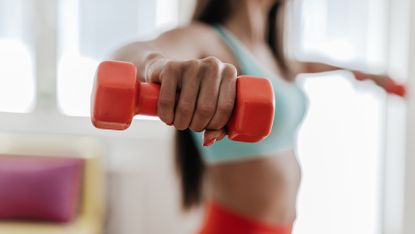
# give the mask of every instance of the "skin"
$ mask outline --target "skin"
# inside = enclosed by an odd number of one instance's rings
[[[234,105],[236,77],[240,69],[237,61],[225,43],[210,26],[194,22],[189,25],[166,32],[154,40],[129,44],[115,52],[113,59],[131,62],[137,66],[140,80],[162,84],[158,106],[158,115],[163,122],[180,130],[189,129],[196,131],[204,131],[205,146],[225,137],[226,133],[223,129],[230,117]],[[301,170],[294,151],[288,150],[271,156],[254,158],[250,160],[212,165],[208,165],[207,182],[207,196],[242,215],[271,224],[281,225],[292,224],[296,216],[296,199],[301,176]],[[283,76],[266,41],[266,25],[267,13],[275,0],[242,0],[238,8],[223,25],[234,34],[264,66],[277,75]],[[298,73],[317,73],[338,70],[342,68],[322,63],[291,61],[291,66],[297,68],[292,77],[282,77],[291,81]],[[391,79],[386,76],[378,76],[357,71],[352,71],[382,87],[381,79]]]

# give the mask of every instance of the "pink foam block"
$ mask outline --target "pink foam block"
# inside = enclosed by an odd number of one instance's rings
[[[52,222],[70,222],[76,215],[79,201],[81,185],[81,177],[83,165],[83,160],[76,158],[66,158],[58,157],[54,158],[46,157],[28,157],[0,155],[0,219],[15,220],[23,219],[49,221]]]

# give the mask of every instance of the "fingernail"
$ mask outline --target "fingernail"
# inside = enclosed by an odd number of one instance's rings
[[[173,125],[173,121],[166,123],[167,125],[172,126]]]
[[[214,138],[210,140],[204,142],[203,145],[205,147],[213,145],[216,141],[218,139]]]

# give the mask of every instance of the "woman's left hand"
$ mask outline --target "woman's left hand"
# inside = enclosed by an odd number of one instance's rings
[[[362,73],[364,72],[355,71],[353,73],[356,79],[361,81],[366,80],[370,80],[372,81],[378,86],[385,90],[388,94],[392,94],[404,97],[406,96],[407,89],[405,84],[400,84],[398,83],[388,75],[377,75]]]

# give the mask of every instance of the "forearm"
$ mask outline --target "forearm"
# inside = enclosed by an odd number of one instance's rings
[[[305,73],[321,73],[335,71],[341,70],[348,71],[352,73],[353,73],[354,77],[359,80],[363,80],[367,79],[374,80],[379,78],[379,75],[367,73],[357,69],[349,68],[342,67],[323,63],[311,62],[304,62],[306,63],[302,63],[303,71]]]
[[[122,47],[114,52],[110,57],[111,60],[123,61],[132,63],[136,66],[138,71],[137,76],[142,77],[145,67],[149,60],[150,60],[157,56],[162,56],[161,50],[155,46],[152,42],[135,42]]]
[[[324,63],[312,62],[303,62],[302,65],[304,74],[305,73],[319,73],[335,71],[340,70],[346,70],[354,72],[354,70],[353,69],[345,68]]]
[[[139,65],[144,61],[146,56],[154,51],[155,51],[151,43],[147,42],[136,42],[124,46],[115,51],[109,58],[115,60],[120,61],[124,61],[133,63],[138,66]]]
[[[201,34],[198,24],[186,27],[173,29],[160,35],[160,36],[153,40],[142,42],[136,42],[128,44],[115,51],[111,57],[111,59],[116,60],[130,62],[136,65],[139,77],[145,70],[145,65],[151,63],[152,59],[163,57],[172,60],[185,60],[196,59],[200,57],[202,48],[199,41],[192,40],[196,35]]]
[[[306,62],[301,64],[303,73],[318,73],[334,71],[339,70],[345,70],[350,71],[357,80],[370,80],[374,82],[378,86],[383,88],[386,92],[394,94],[401,96],[405,96],[406,90],[405,86],[397,83],[391,78],[387,75],[382,75],[364,72],[356,69],[344,68],[327,64],[321,63]]]

